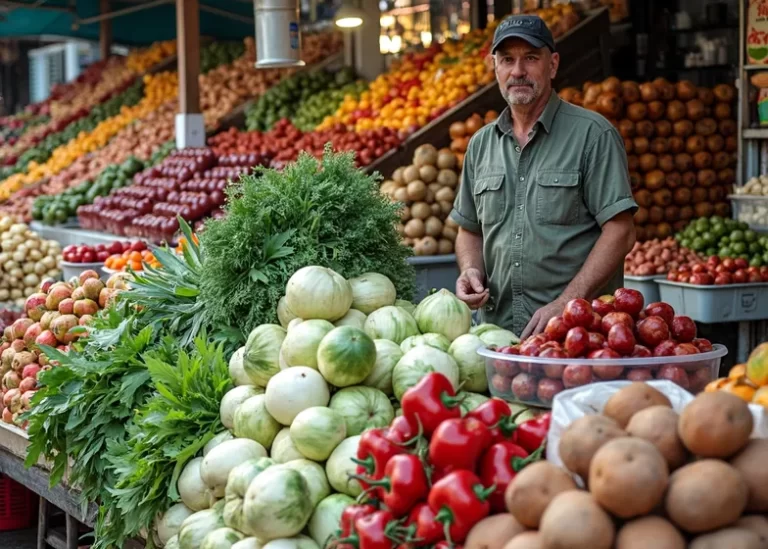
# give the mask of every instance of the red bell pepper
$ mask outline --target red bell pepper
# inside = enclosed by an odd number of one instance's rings
[[[418,425],[404,416],[398,416],[391,423],[385,436],[388,439],[396,444],[407,445],[414,441],[419,435]]]
[[[433,372],[422,378],[417,384],[406,391],[401,400],[403,414],[413,425],[420,425],[424,435],[430,437],[443,420],[461,417],[460,405],[461,399],[456,397],[453,387],[448,379],[442,374]]]
[[[547,437],[551,422],[551,411],[523,422],[519,424],[516,430],[514,442],[521,446],[528,452],[534,452],[542,446]]]
[[[394,456],[405,452],[404,447],[395,443],[388,437],[389,428],[374,428],[366,431],[362,434],[358,445],[357,458],[352,460],[358,464],[357,475],[363,474],[372,479],[377,480],[383,478],[386,465],[390,458]]]
[[[347,543],[351,544],[358,549],[392,549],[404,541],[399,539],[397,530],[399,526],[390,512],[386,511],[377,511],[371,514],[361,516],[356,519],[354,525],[355,532],[346,538],[339,540],[340,543]]]
[[[453,544],[445,540],[443,540],[439,542],[434,546],[434,549],[463,549],[463,545],[459,545]]]
[[[491,507],[487,500],[494,488],[485,489],[476,474],[466,470],[458,470],[450,473],[434,484],[428,496],[429,507],[436,513],[436,520],[444,525],[447,540],[452,543],[459,543],[464,541],[472,528],[476,523],[488,516]]]
[[[476,472],[479,458],[492,443],[490,429],[480,420],[473,418],[444,420],[433,433],[429,447],[429,460],[437,472],[447,472],[453,470],[464,469]]]
[[[507,486],[524,467],[533,462],[541,459],[541,449],[530,455],[525,449],[511,442],[500,442],[491,446],[483,456],[480,466],[480,478],[483,486],[493,490],[489,498],[492,510],[498,513],[506,512],[506,507],[504,497]]]
[[[516,428],[516,426],[512,412],[508,404],[504,401],[498,398],[492,398],[470,412],[465,416],[477,419],[483,422],[491,431],[491,436],[494,443],[513,439]]]
[[[427,503],[418,503],[412,510],[408,518],[408,542],[418,547],[431,545],[444,539],[444,529],[442,524],[436,521],[436,515]]]
[[[429,485],[426,471],[419,457],[411,454],[400,454],[394,456],[387,462],[383,478],[376,480],[366,478],[362,479],[372,486],[375,493],[375,497],[383,502],[391,513],[398,518],[407,514],[420,501],[426,498],[429,492]]]
[[[369,515],[377,511],[375,506],[368,504],[363,504],[361,505],[350,505],[343,510],[340,520],[340,535],[344,538],[354,534],[354,525],[357,518]]]

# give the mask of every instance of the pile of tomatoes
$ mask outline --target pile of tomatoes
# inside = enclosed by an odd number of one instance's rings
[[[704,262],[700,262],[693,265],[681,265],[667,274],[667,280],[698,285],[722,285],[752,283],[768,283],[768,266],[757,267],[749,265],[748,261],[742,258],[726,258],[722,259],[717,256],[711,256]]]

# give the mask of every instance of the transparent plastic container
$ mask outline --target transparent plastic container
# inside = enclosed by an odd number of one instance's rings
[[[765,232],[768,231],[768,196],[746,195],[729,195],[728,197],[731,201],[733,214],[733,218],[741,222],[747,223],[752,230]]]
[[[555,359],[503,354],[484,348],[479,349],[477,353],[485,358],[487,376],[491,395],[512,402],[542,407],[550,407],[554,396],[565,389],[606,381],[622,380],[643,381],[654,379],[667,379],[694,393],[702,391],[708,383],[718,377],[721,360],[728,352],[725,346],[716,344],[710,352],[693,355],[639,358],[601,359]]]

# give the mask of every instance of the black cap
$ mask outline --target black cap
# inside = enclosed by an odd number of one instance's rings
[[[491,53],[494,54],[502,42],[509,38],[519,38],[527,42],[536,48],[548,47],[551,51],[555,52],[555,42],[552,33],[545,23],[539,16],[533,15],[513,15],[502,21],[495,32],[492,46]]]

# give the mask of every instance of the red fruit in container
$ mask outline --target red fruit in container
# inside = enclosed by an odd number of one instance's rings
[[[649,347],[654,348],[660,344],[661,342],[670,338],[670,331],[667,323],[661,316],[650,316],[645,319],[640,321],[637,325],[637,331],[640,342]]]
[[[516,346],[505,346],[498,349],[497,352],[502,354],[513,355],[519,355],[520,351],[519,346],[514,345]]]
[[[571,388],[588,384],[593,381],[592,368],[586,365],[581,365],[573,364],[566,367],[563,372],[563,383],[566,388]]]
[[[656,357],[669,356],[673,356],[677,343],[673,340],[665,340],[655,347],[653,351],[653,356]]]
[[[691,343],[682,343],[677,345],[674,351],[674,356],[683,356],[696,354],[700,354],[699,350],[696,346]]]
[[[593,311],[597,313],[602,317],[611,312],[615,312],[615,308],[613,304],[613,301],[609,302],[601,298],[597,299],[594,299],[591,304]]]
[[[737,268],[735,264],[735,262],[733,258],[724,258],[721,264],[726,270],[730,272],[734,272]]]
[[[682,367],[675,365],[668,364],[661,367],[657,373],[656,378],[661,380],[663,379],[672,381],[687,390],[690,386],[688,375],[686,371]]]
[[[622,324],[617,324],[612,327],[608,333],[607,342],[609,347],[622,355],[627,355],[631,354],[636,343],[634,335],[631,329]]]
[[[588,346],[590,350],[596,350],[601,349],[605,346],[606,342],[605,336],[600,333],[596,332],[588,332]]]
[[[558,379],[562,377],[562,373],[565,367],[564,365],[558,364],[546,364],[542,365],[537,365],[544,375],[550,378]],[[548,348],[543,350],[539,356],[541,358],[564,359],[569,357],[563,350],[551,348]]]
[[[500,360],[494,360],[494,368],[497,373],[502,376],[509,377],[514,377],[520,370],[520,365],[515,362]]]
[[[538,386],[537,378],[526,373],[520,373],[512,379],[511,388],[512,392],[519,400],[529,401],[533,400],[536,394]]]
[[[725,272],[723,273],[719,273],[715,276],[714,281],[714,285],[728,285],[732,283],[732,277],[730,273]]]
[[[709,367],[699,367],[694,370],[688,372],[689,390],[694,393],[702,391],[712,379],[711,373]]]
[[[762,281],[762,276],[758,273],[753,272],[748,274],[748,282],[751,283],[761,283]]]
[[[641,293],[637,290],[626,288],[619,288],[614,294],[615,301],[614,304],[616,311],[620,312],[624,312],[634,317],[640,313],[643,309],[644,303],[644,299]]]
[[[552,341],[562,341],[564,340],[569,328],[562,316],[556,316],[549,320],[545,328],[544,332]]]
[[[714,282],[714,278],[708,273],[694,273],[690,278],[690,283],[697,285],[712,285]]]
[[[541,376],[543,371],[542,365],[529,363],[520,363],[520,370],[521,372],[537,376]]]
[[[676,312],[674,310],[669,304],[662,302],[655,302],[647,305],[644,311],[646,315],[646,317],[655,316],[662,318],[670,327]]]
[[[684,316],[675,316],[670,326],[672,332],[673,338],[682,343],[692,342],[696,338],[697,332],[696,324],[690,317]]]
[[[707,339],[703,338],[695,338],[692,342],[699,350],[701,353],[705,353],[713,351],[713,347],[711,342]]]
[[[539,334],[529,338],[520,345],[520,355],[525,356],[534,357],[539,356],[542,347],[548,340],[548,336],[545,334]]]
[[[547,342],[543,344],[540,348],[540,352],[539,356],[542,356],[544,350],[549,349],[563,350],[562,349],[562,347],[560,343],[556,341],[547,341]]]
[[[508,393],[510,390],[511,378],[507,377],[497,374],[495,374],[491,380],[491,386],[494,392],[499,393]]]
[[[601,327],[603,334],[607,335],[615,324],[625,324],[629,329],[634,329],[634,320],[628,313],[622,312],[613,312],[603,317]]]
[[[654,379],[650,369],[646,368],[631,368],[627,374],[626,379],[632,381],[638,381],[642,382]]]
[[[546,404],[551,404],[555,396],[556,395],[564,390],[564,383],[558,379],[543,378],[539,380],[537,390],[537,396],[540,401]]]
[[[652,351],[643,345],[635,345],[634,349],[631,356],[633,358],[645,358],[653,356]]]
[[[585,355],[589,347],[589,336],[587,331],[584,327],[579,326],[569,329],[565,339],[565,348],[567,355],[573,358]]]
[[[577,298],[569,301],[566,305],[562,316],[567,325],[571,327],[581,326],[582,327],[586,327],[590,326],[593,320],[593,311],[589,302],[583,299]]]
[[[597,313],[598,312],[593,312],[593,320],[591,324],[587,329],[591,332],[596,332],[601,330],[602,324],[602,316]]]
[[[748,269],[749,265],[748,261],[746,259],[742,258],[735,258],[734,261],[734,265],[737,270],[740,269],[744,270]]]
[[[557,379],[561,379],[566,365],[558,364],[547,364],[543,366],[543,372],[545,376],[550,378]]]
[[[613,364],[607,364],[605,365],[597,365],[592,367],[594,376],[599,379],[605,381],[615,380],[620,378],[624,371],[624,366]],[[602,349],[604,350],[594,352],[595,355],[602,353],[610,356],[595,356],[592,358],[603,359],[619,358],[613,355],[618,353],[616,353],[610,349]]]

